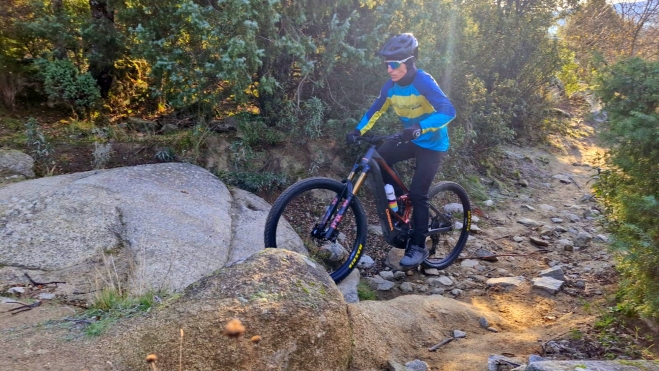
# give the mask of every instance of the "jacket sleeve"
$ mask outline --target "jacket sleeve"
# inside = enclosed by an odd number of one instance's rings
[[[388,97],[388,92],[393,84],[390,79],[382,88],[378,97],[369,109],[362,118],[356,129],[360,131],[361,134],[363,134],[370,130],[378,119],[388,108],[390,104],[390,101]]]
[[[451,121],[455,118],[456,114],[455,108],[450,101],[442,91],[432,76],[426,75],[417,89],[428,101],[434,109],[436,111],[420,122],[422,133],[437,131],[445,127]]]

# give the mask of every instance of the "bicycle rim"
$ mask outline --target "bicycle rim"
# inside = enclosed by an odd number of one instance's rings
[[[467,241],[471,224],[471,211],[469,198],[465,190],[458,183],[448,182],[439,182],[429,191],[430,213],[429,229],[451,227],[449,231],[430,236],[426,241],[426,245],[431,251],[429,258],[424,261],[423,265],[427,267],[442,269],[446,268],[458,258]]]
[[[366,218],[359,200],[355,197],[346,211],[334,234],[328,239],[324,236],[339,208],[334,206],[334,211],[325,226],[319,226],[322,218],[334,199],[339,196],[339,205],[345,201],[345,185],[335,180],[326,178],[310,178],[298,182],[287,189],[274,203],[266,221],[264,239],[265,247],[284,248],[306,254],[314,261],[324,267],[334,281],[338,283],[352,271],[361,256],[366,239]]]

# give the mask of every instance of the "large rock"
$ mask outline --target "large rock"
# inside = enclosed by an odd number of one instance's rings
[[[100,288],[89,283],[120,279],[135,292],[163,289],[170,291],[180,290],[213,271],[263,248],[262,232],[269,205],[264,201],[237,190],[234,198],[225,185],[209,172],[194,165],[179,163],[166,163],[86,172],[26,181],[0,188],[0,267],[0,280],[21,276],[17,271],[29,271],[32,277],[44,281],[66,281],[61,287],[70,291],[87,292]]]
[[[477,318],[485,317],[499,326],[505,321],[493,312],[482,312],[480,308],[449,298],[438,295],[405,295],[386,301],[363,301],[348,306],[353,339],[353,349],[351,370],[386,370],[388,360],[396,360],[400,363],[409,360],[408,356],[412,354],[427,355],[429,348],[446,338],[447,329],[453,328],[459,323],[461,329],[475,338],[479,333],[487,339],[480,340],[487,343],[494,334],[488,334],[486,330],[480,328]],[[481,360],[463,359],[463,368],[452,368],[448,365],[448,369],[477,370],[476,366]]]
[[[184,332],[182,370],[347,370],[352,347],[348,316],[342,294],[322,267],[300,254],[281,249],[266,249],[241,263],[221,270],[187,288],[181,298],[145,318],[133,319],[116,330],[117,337],[111,340],[116,357],[115,368],[125,370],[145,369],[144,356],[154,352],[158,357],[158,370],[179,370],[180,329]],[[246,328],[245,333],[237,338],[229,338],[223,334],[225,324],[233,318],[239,318]],[[263,340],[257,344],[250,342],[250,338],[258,334]]]
[[[27,178],[34,178],[35,174],[33,170],[34,164],[32,157],[22,152],[15,150],[0,149],[0,177],[5,178],[5,177],[20,176]]]

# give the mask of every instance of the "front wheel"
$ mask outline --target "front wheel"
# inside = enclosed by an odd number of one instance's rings
[[[426,267],[440,269],[445,269],[457,259],[462,251],[467,241],[471,224],[471,210],[469,198],[466,191],[458,183],[444,181],[434,185],[429,192],[430,213],[429,230],[438,229],[442,232],[430,236],[426,241],[426,245],[431,243],[429,256],[422,264]]]
[[[308,254],[310,258],[324,267],[337,284],[352,271],[361,257],[367,234],[366,215],[356,195],[352,200],[339,224],[328,239],[326,234],[340,207],[346,201],[347,193],[346,185],[332,179],[319,177],[302,180],[294,184],[283,192],[274,203],[267,217],[264,234],[265,248],[283,248]],[[329,215],[328,221],[323,221],[323,217]]]

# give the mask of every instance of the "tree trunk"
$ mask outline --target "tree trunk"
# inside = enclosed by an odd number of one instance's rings
[[[99,87],[102,98],[107,98],[110,89],[113,81],[114,63],[116,59],[117,52],[113,43],[107,44],[102,44],[96,39],[92,37],[89,41],[90,42],[88,54],[89,56],[89,69],[90,73],[96,81]],[[101,31],[105,34],[115,34],[114,11],[108,9],[107,0],[89,0],[90,9],[92,18],[92,23],[96,25],[96,30]]]

